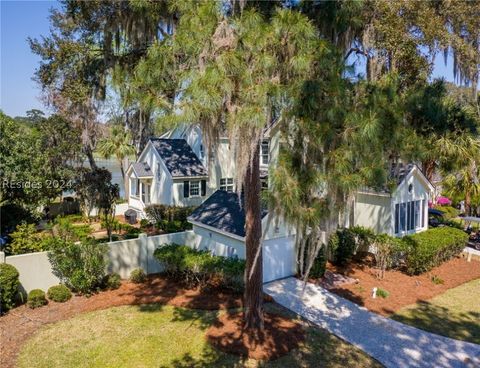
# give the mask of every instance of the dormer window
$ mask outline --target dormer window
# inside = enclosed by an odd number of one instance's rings
[[[269,161],[269,142],[267,141],[262,141],[260,149],[260,163],[263,165],[268,165]]]

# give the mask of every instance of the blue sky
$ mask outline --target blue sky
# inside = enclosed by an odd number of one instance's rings
[[[38,37],[49,34],[49,8],[58,7],[58,3],[54,1],[7,1],[1,0],[0,4],[1,22],[1,66],[0,81],[1,85],[0,100],[0,108],[7,114],[13,116],[24,115],[27,110],[35,108],[46,110],[39,99],[40,90],[36,83],[32,80],[35,70],[38,66],[39,58],[31,53],[26,37]],[[451,64],[445,67],[442,56],[438,56],[436,62],[433,78],[443,77],[447,80],[453,81],[453,74],[451,68]]]

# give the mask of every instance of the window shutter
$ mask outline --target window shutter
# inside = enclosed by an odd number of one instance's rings
[[[183,186],[184,192],[184,198],[188,198],[189,196],[189,181],[184,181],[184,188]]]
[[[206,180],[202,180],[201,183],[201,196],[205,196],[206,194]]]

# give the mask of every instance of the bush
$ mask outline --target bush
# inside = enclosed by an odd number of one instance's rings
[[[166,233],[171,233],[184,231],[190,229],[191,225],[187,221],[184,222],[177,220],[172,221],[164,220],[158,223],[157,222],[157,227]]]
[[[145,282],[146,278],[146,274],[143,269],[139,268],[132,270],[130,274],[130,281],[134,283],[141,283]]]
[[[445,206],[437,205],[433,207],[438,210],[443,212],[443,216],[445,220],[450,220],[456,217],[460,214],[460,211],[457,209],[451,206]]]
[[[100,244],[91,239],[84,240],[86,241],[74,243],[66,241],[58,242],[54,248],[49,253],[49,258],[55,275],[66,285],[73,291],[84,294],[89,294],[97,290],[102,284],[107,263],[106,259],[106,255],[108,248],[105,244]]]
[[[412,275],[426,272],[461,253],[466,245],[469,236],[461,230],[449,227],[434,228],[411,236],[404,237],[404,240],[408,247],[406,260],[407,266],[407,273]]]
[[[373,241],[375,236],[373,232],[369,229],[358,226],[350,228],[345,228],[337,231],[329,240],[330,253],[333,259],[333,262],[338,265],[345,265],[350,262],[360,248],[367,248]]]
[[[165,220],[168,221],[174,221],[187,222],[187,218],[193,211],[196,207],[188,207],[170,206],[159,204],[153,204],[146,207],[145,210],[147,217],[152,223],[156,224],[161,222]]]
[[[74,225],[70,217],[57,217],[54,222],[52,227],[52,231],[55,236],[67,241],[82,241],[88,239],[92,232],[92,229],[89,224],[84,224],[80,225],[76,224]]]
[[[380,288],[377,288],[376,296],[377,294],[377,296],[382,298],[386,298],[391,294],[388,291]]]
[[[15,231],[10,234],[12,241],[7,248],[7,253],[14,255],[29,253],[40,252],[44,251],[48,249],[47,243],[45,241],[46,237],[37,231],[35,224],[28,224],[24,222],[17,226]]]
[[[403,244],[402,239],[394,238],[386,234],[378,234],[373,239],[373,246],[375,247],[375,251],[374,255],[375,257],[377,267],[380,269],[379,278],[383,279],[385,274],[385,270],[391,267],[394,263],[403,249]]]
[[[40,307],[46,305],[48,302],[46,298],[45,293],[43,290],[39,289],[33,289],[28,293],[27,304],[32,309]]]
[[[112,290],[118,289],[121,285],[121,279],[119,274],[117,273],[112,273],[105,276],[103,282],[103,288],[107,289]]]
[[[325,255],[323,250],[319,250],[321,251],[319,253],[315,259],[309,274],[312,278],[316,279],[321,278],[324,276],[326,269],[327,262],[327,258]]]
[[[207,251],[198,251],[184,245],[169,244],[156,249],[154,255],[164,267],[165,272],[168,276],[184,282],[190,287],[197,286],[216,285],[220,284],[223,287],[229,288],[235,291],[239,291],[243,289],[243,279],[245,267],[245,262],[242,260],[217,256],[213,256]]]
[[[53,301],[62,303],[68,301],[72,296],[72,294],[70,290],[64,285],[60,284],[60,285],[53,286],[48,289],[47,294],[48,298]]]
[[[14,307],[16,298],[18,294],[18,289],[20,284],[19,279],[19,274],[17,270],[14,266],[5,263],[1,263],[0,266],[0,314]]]
[[[150,222],[146,219],[141,219],[140,222],[140,227],[142,228],[146,227],[150,225]]]

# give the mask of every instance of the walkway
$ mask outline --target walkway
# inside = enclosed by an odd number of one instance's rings
[[[264,285],[265,292],[274,298],[276,302],[304,317],[311,322],[327,330],[359,348],[376,359],[388,368],[434,368],[480,367],[480,345],[455,340],[420,330],[381,316],[365,309],[316,285],[308,283],[302,298],[303,282],[293,277],[276,281]]]

